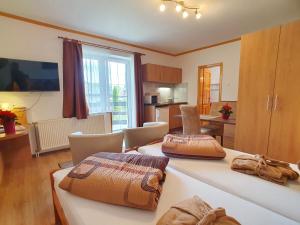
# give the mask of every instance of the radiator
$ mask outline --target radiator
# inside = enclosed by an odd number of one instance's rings
[[[37,146],[36,153],[39,153],[51,151],[67,148],[69,147],[68,135],[75,132],[81,132],[85,134],[94,134],[111,133],[111,113],[105,113],[103,114],[98,114],[90,116],[86,119],[79,120],[75,118],[65,118],[49,120],[35,122],[34,125],[35,129]]]

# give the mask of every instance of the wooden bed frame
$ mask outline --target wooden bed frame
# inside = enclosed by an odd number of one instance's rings
[[[54,209],[55,220],[55,224],[58,225],[69,225],[68,221],[67,220],[62,207],[57,196],[54,186],[54,179],[53,175],[56,171],[60,170],[58,169],[56,170],[55,170],[50,173],[51,187],[52,196]]]

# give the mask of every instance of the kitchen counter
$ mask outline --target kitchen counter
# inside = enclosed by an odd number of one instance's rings
[[[179,106],[183,104],[187,104],[187,102],[164,102],[166,103],[149,104],[145,104],[144,115],[144,121],[147,122],[161,121],[166,122],[169,124],[169,128],[170,130],[177,129],[182,127],[182,120],[174,117],[176,115],[181,114],[180,108]]]
[[[187,102],[173,102],[169,103],[165,102],[167,103],[162,103],[150,104],[146,104],[146,103],[144,104],[149,106],[150,105],[157,107],[164,107],[172,105],[176,105],[187,104]]]

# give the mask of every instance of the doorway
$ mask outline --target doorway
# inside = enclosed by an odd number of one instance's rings
[[[222,87],[223,67],[223,63],[215,63],[217,64],[203,65],[198,67],[198,91],[197,102],[198,110],[200,114],[210,114],[211,112],[211,107],[212,103],[217,103],[221,101],[222,95]]]

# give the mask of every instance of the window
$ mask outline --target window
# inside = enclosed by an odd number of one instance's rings
[[[121,129],[135,126],[136,121],[135,117],[134,96],[134,83],[132,68],[132,56],[116,55],[112,54],[104,50],[88,47],[83,47],[83,58],[84,76],[86,96],[89,107],[90,113],[112,112],[112,126],[113,131],[121,130]]]

